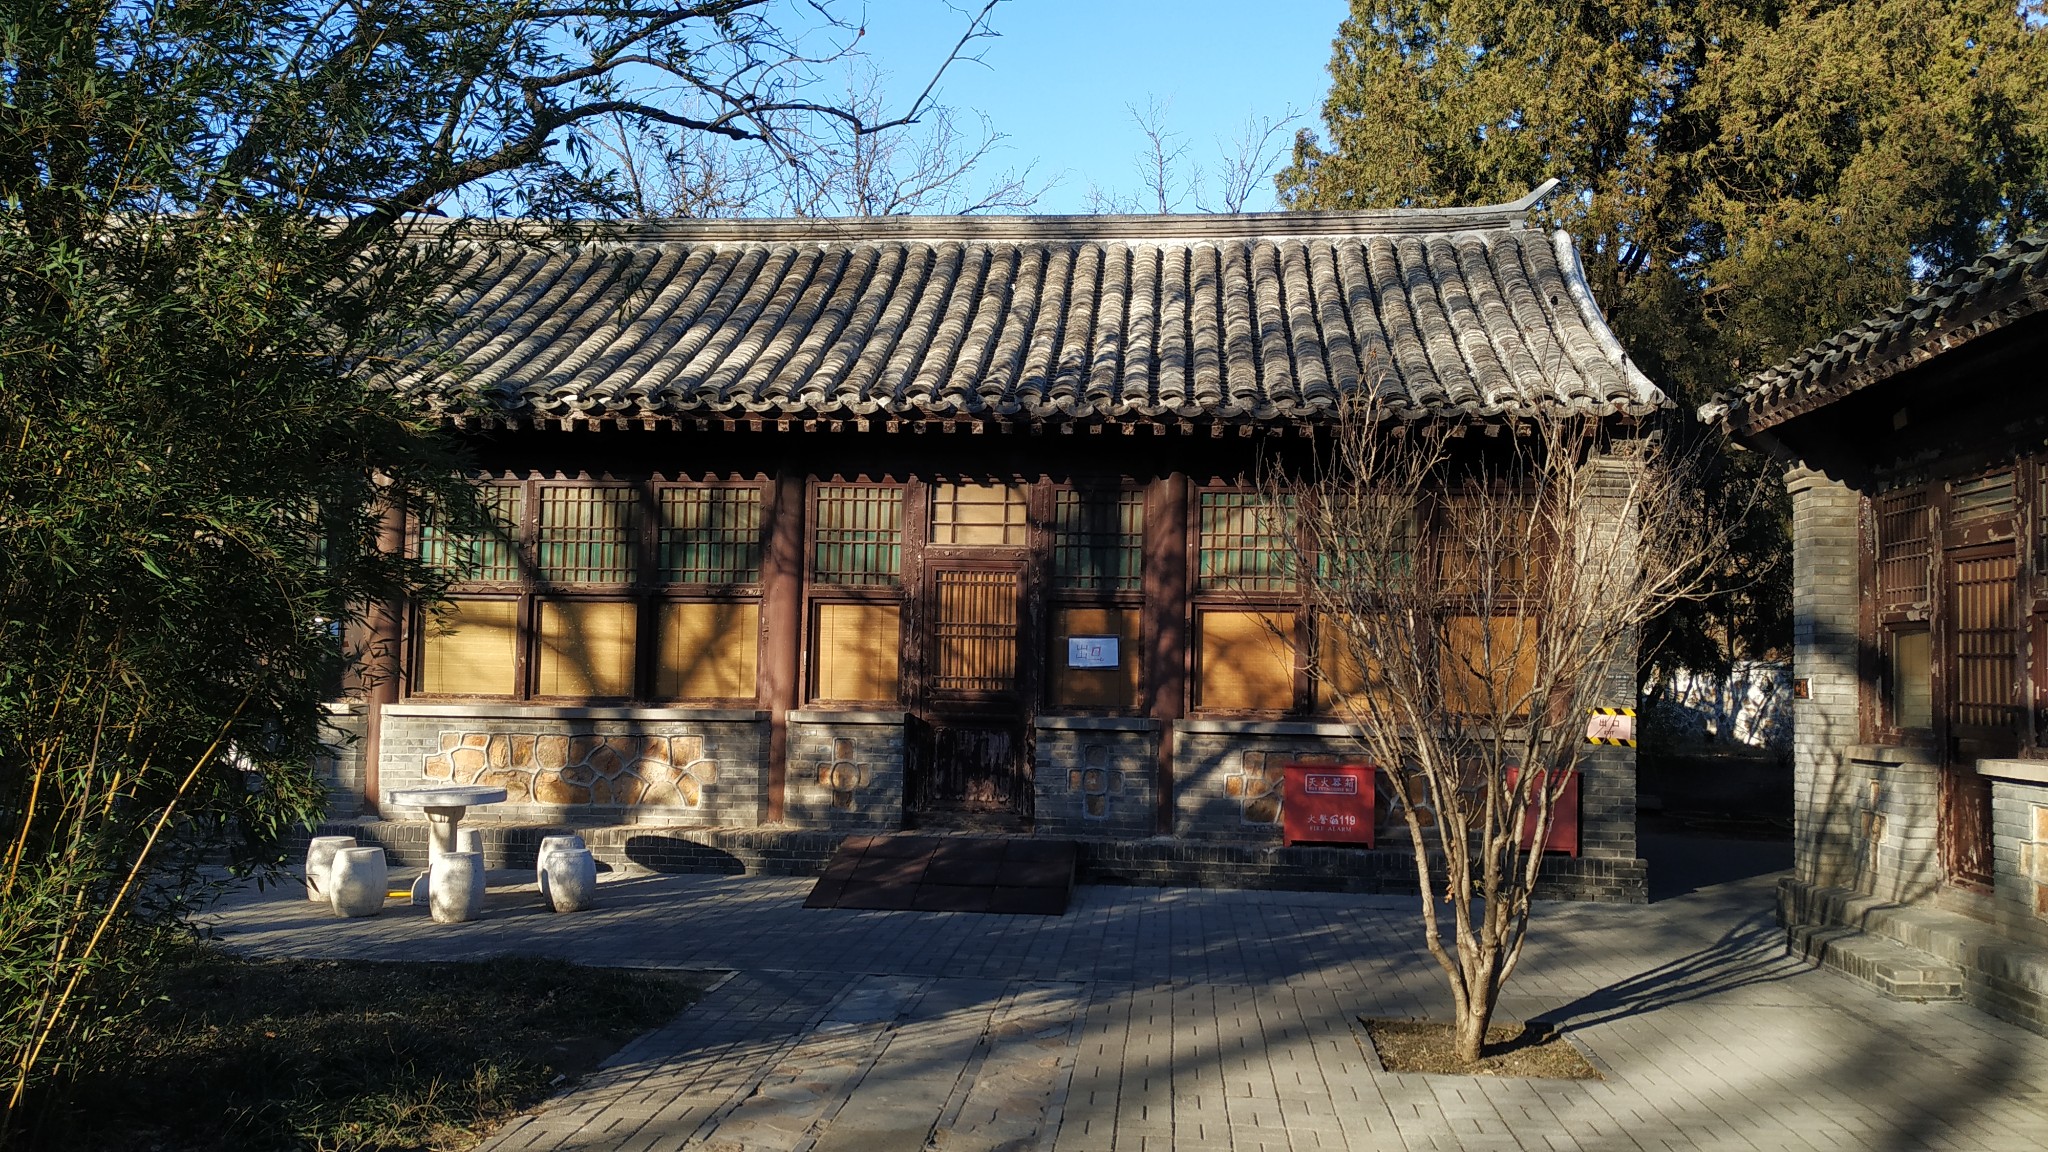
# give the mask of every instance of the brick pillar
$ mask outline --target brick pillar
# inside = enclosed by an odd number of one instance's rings
[[[1789,469],[1785,480],[1793,503],[1793,677],[1807,683],[1807,697],[1793,701],[1795,797],[1795,872],[1801,879],[1822,885],[1853,884],[1858,863],[1855,795],[1845,756],[1858,736],[1859,494],[1806,467]]]

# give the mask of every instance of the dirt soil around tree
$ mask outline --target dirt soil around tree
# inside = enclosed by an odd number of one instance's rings
[[[61,1107],[46,1112],[34,1146],[129,1150],[415,1149],[449,1152],[470,1148],[500,1123],[589,1072],[634,1037],[667,1021],[700,998],[722,973],[602,969],[546,959],[508,958],[457,964],[310,960],[251,960],[196,946],[149,982],[138,1016],[104,1043]]]
[[[1381,1064],[1389,1072],[1550,1079],[1601,1079],[1599,1071],[1561,1034],[1546,1024],[1496,1024],[1488,1029],[1483,1055],[1477,1062],[1467,1062],[1457,1054],[1456,1027],[1448,1022],[1362,1018]]]

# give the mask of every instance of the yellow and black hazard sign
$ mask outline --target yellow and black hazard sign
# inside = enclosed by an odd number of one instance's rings
[[[1635,710],[1631,708],[1599,708],[1590,710],[1586,733],[1587,743],[1598,745],[1635,747],[1637,743],[1635,728]]]

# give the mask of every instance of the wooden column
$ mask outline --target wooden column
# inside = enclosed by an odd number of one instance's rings
[[[369,813],[381,816],[381,732],[384,706],[400,700],[405,663],[404,655],[406,604],[402,601],[383,601],[371,605],[364,621],[363,665],[354,672],[365,704],[364,765],[364,799]],[[401,555],[405,547],[406,525],[403,508],[387,506],[381,516],[376,546],[381,553]]]
[[[787,713],[797,705],[801,647],[802,606],[804,473],[785,468],[776,475],[769,509],[768,539],[763,555],[762,657],[759,663],[760,706],[769,712],[769,734],[766,776],[766,821],[775,822],[784,819],[788,762]]]
[[[1174,795],[1173,761],[1174,743],[1173,722],[1185,714],[1188,668],[1188,556],[1189,482],[1186,474],[1176,472],[1151,483],[1147,490],[1143,562],[1144,713],[1160,723],[1157,771],[1157,829],[1162,834],[1170,834],[1173,827]]]

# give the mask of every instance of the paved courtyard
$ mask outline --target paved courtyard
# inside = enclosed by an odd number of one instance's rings
[[[724,970],[731,973],[696,1006],[623,1050],[603,1071],[500,1131],[485,1148],[831,1152],[1353,1149],[2040,1149],[2048,1144],[2048,1040],[1956,1004],[1899,1004],[1785,958],[1770,912],[1770,874],[1717,880],[1713,845],[1695,846],[1703,882],[1645,907],[1545,904],[1501,1015],[1559,1021],[1605,1075],[1600,1082],[1541,1081],[1390,1074],[1379,1068],[1356,1017],[1441,1015],[1448,1001],[1435,967],[1418,945],[1409,898],[1083,886],[1066,917],[802,909],[808,879],[620,875],[605,878],[600,909],[561,917],[541,910],[528,890],[494,889],[484,920],[445,927],[408,908],[363,921],[335,921],[295,890],[237,893],[215,919],[226,943],[253,953],[422,960],[530,952],[595,964]]]

